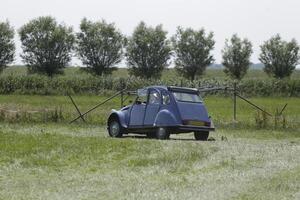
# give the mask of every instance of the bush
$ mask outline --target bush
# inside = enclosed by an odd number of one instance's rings
[[[198,30],[194,30],[190,28],[185,29],[178,27],[176,34],[172,37],[172,41],[175,54],[175,67],[179,74],[193,81],[197,75],[199,76],[203,75],[207,67],[213,63],[214,59],[211,53],[214,47],[215,43],[213,36],[213,32],[206,34],[205,29]]]
[[[145,23],[141,22],[135,29],[132,35],[128,40],[128,44],[126,48],[126,56],[130,74],[131,74],[137,77],[145,78],[149,79],[154,78],[160,78],[162,71],[169,65],[169,61],[171,54],[171,48],[169,44],[169,40],[167,38],[167,32],[163,30],[162,25],[159,25],[155,27],[147,27]]]
[[[298,63],[299,65],[300,56],[299,52],[300,48],[296,40],[294,39],[293,39],[289,42],[282,40],[279,34],[266,41],[261,47],[261,53],[259,59],[265,66],[264,71],[271,76],[276,77],[274,78],[282,79],[286,77],[291,77],[289,76],[293,73]]]
[[[246,74],[249,67],[251,63],[250,60],[251,55],[253,51],[252,50],[252,46],[251,42],[247,39],[243,39],[239,38],[235,33],[230,40],[226,40],[225,46],[223,50],[222,51],[222,57],[223,59],[222,63],[225,67],[224,72],[233,79],[241,80]]]
[[[98,77],[90,75],[84,76],[59,76],[51,78],[40,75],[8,75],[6,76],[0,76],[0,94],[28,94],[51,95],[80,94],[103,94],[109,91],[114,92],[119,91],[124,88],[131,90],[135,90],[146,86],[153,85],[181,86],[186,87],[194,87],[198,88],[203,87],[220,87],[227,86],[231,87],[234,83],[230,80],[206,79],[191,81],[186,79],[146,80],[138,78],[119,78],[121,77],[113,78],[112,76],[102,77]],[[238,88],[243,95],[248,96],[271,96],[300,97],[300,80],[275,80],[271,79],[265,80],[256,80],[244,80],[239,83]],[[208,93],[211,95],[227,95],[231,93],[224,91],[213,91]]]
[[[50,17],[41,17],[32,20],[23,26],[21,28],[19,31],[23,52],[21,56],[24,62],[28,67],[29,73],[36,73],[45,74],[49,76],[53,76],[54,74],[58,74],[63,73],[63,68],[65,68],[71,59],[71,51],[73,50],[73,46],[75,38],[72,32],[72,28],[66,26],[62,24],[58,24],[54,18]]]
[[[7,67],[7,65],[13,62],[15,53],[15,45],[13,40],[14,38],[14,29],[10,26],[9,22],[0,22],[0,74],[3,70],[3,69]]]
[[[111,74],[112,71],[118,69],[114,66],[122,61],[123,55],[124,38],[123,37],[119,30],[117,30],[114,24],[109,24],[104,21],[92,22],[84,18],[81,22],[80,27],[81,31],[77,35],[77,53],[83,64],[87,66],[85,69],[89,72],[93,73],[96,75]]]

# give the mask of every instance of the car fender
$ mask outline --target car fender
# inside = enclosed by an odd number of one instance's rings
[[[119,121],[119,122],[123,128],[127,128],[126,119],[125,120],[126,116],[125,113],[121,111],[113,110],[112,110],[110,115],[108,119],[108,123],[109,122],[111,118],[117,117]]]
[[[162,109],[164,110],[159,111],[155,119],[154,126],[175,126],[180,125],[180,121],[179,123],[175,116],[175,115],[168,110],[166,109]]]

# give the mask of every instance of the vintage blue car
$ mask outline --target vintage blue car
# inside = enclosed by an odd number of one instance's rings
[[[214,130],[214,126],[201,97],[197,89],[190,88],[176,87],[152,86],[146,88],[138,90],[136,98],[132,105],[127,106],[118,111],[117,110],[113,110],[107,121],[109,135],[112,137],[122,137],[123,134],[133,133],[146,134],[149,138],[168,139],[170,134],[174,134],[194,132],[195,140],[208,140],[209,132]]]

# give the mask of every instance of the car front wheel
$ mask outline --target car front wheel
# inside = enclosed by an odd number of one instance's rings
[[[168,129],[164,127],[161,127],[157,129],[156,134],[156,138],[162,140],[169,139],[170,135],[170,134]]]
[[[198,132],[194,132],[194,136],[196,140],[205,141],[207,141],[209,134],[209,132],[203,131],[196,131]]]
[[[118,120],[113,120],[109,122],[108,131],[110,136],[113,137],[118,138],[122,137],[123,133],[122,132],[123,130],[121,129],[123,129]]]

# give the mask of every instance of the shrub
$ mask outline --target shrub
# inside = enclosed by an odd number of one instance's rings
[[[0,74],[6,66],[8,64],[12,63],[14,59],[15,51],[15,45],[13,40],[14,36],[14,31],[12,27],[11,28],[8,22],[3,22],[5,23],[0,23]]]
[[[90,75],[84,76],[59,76],[51,78],[46,76],[38,75],[8,75],[6,76],[0,76],[0,94],[28,94],[51,95],[80,94],[102,94],[108,91],[114,92],[126,88],[129,90],[134,90],[151,85],[159,85],[191,87],[201,88],[202,87],[220,87],[227,86],[231,87],[234,82],[230,80],[204,79],[194,81],[190,81],[186,79],[146,80],[132,77],[128,78],[121,78],[119,77],[115,78],[111,76],[102,77],[98,77]],[[243,80],[238,84],[238,88],[243,95],[248,96],[287,96],[300,97],[300,80],[278,80],[274,79],[260,80],[253,80]],[[211,95],[229,95],[232,93],[225,91],[213,91],[208,93]]]
[[[114,70],[116,70],[115,65],[121,62],[123,55],[123,51],[124,39],[121,33],[116,29],[114,24],[109,24],[104,21],[94,22],[89,21],[86,19],[82,19],[80,26],[81,32],[77,33],[77,41],[78,45],[77,48],[77,52],[84,65],[88,67],[83,68],[96,75],[109,74]]]
[[[235,79],[240,80],[245,76],[250,65],[250,57],[252,53],[252,46],[251,42],[246,39],[243,40],[236,35],[233,35],[231,39],[226,41],[225,47],[222,51],[223,62],[221,63],[225,66],[224,72],[232,78]]]
[[[211,31],[207,36],[204,29],[197,31],[190,28],[186,29],[182,29],[181,27],[178,27],[177,32],[172,39],[173,46],[176,56],[175,60],[176,68],[180,75],[182,75],[187,78],[193,81],[197,75],[202,75],[207,67],[215,60],[211,54],[212,49],[213,50],[215,42],[213,39],[213,34]]]
[[[28,65],[28,69],[30,73],[36,73],[45,74],[49,76],[53,76],[54,74],[58,74],[63,72],[63,68],[68,64],[71,59],[71,53],[75,39],[74,35],[72,33],[72,28],[66,26],[61,24],[57,24],[54,18],[50,17],[40,17],[33,20],[21,27],[19,33],[22,45],[23,53],[21,56],[24,62]]]
[[[152,27],[147,27],[145,23],[141,22],[136,28],[132,36],[128,40],[128,44],[126,50],[126,56],[130,74],[132,74],[138,77],[149,79],[152,78],[159,78],[163,70],[168,66],[168,62],[170,58],[171,54],[171,48],[167,39],[167,32],[163,30],[162,25],[159,25],[154,28]]]
[[[300,47],[299,47],[297,42],[294,38],[291,42],[287,42],[281,39],[280,35],[279,34],[264,43],[261,47],[261,52],[259,60],[265,65],[264,69],[266,73],[277,78],[281,79],[285,77],[289,77],[292,74],[296,67],[299,62],[300,57],[299,52]]]

